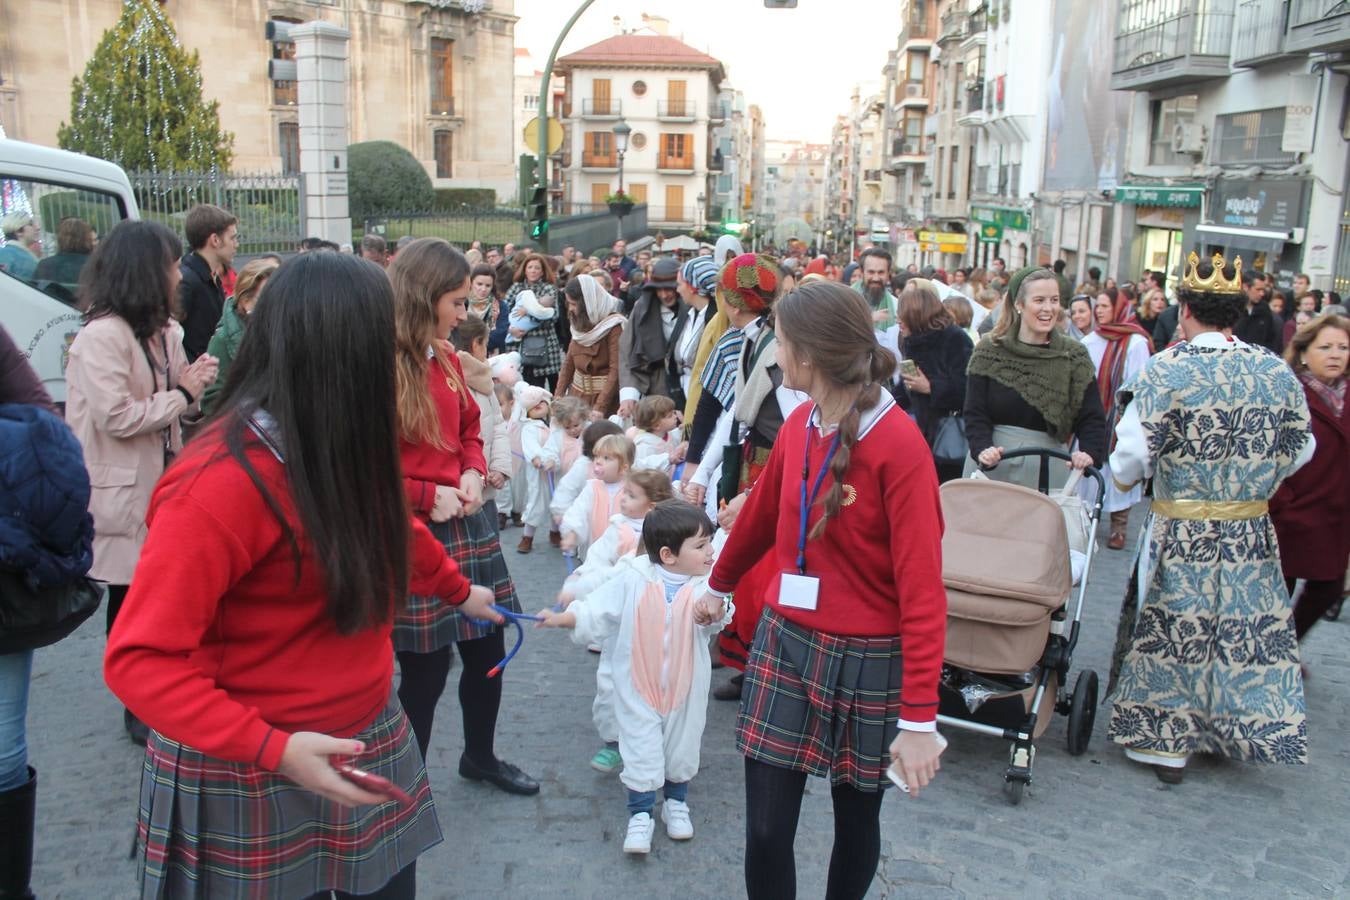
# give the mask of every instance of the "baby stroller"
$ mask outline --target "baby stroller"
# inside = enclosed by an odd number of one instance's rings
[[[1098,699],[1098,676],[1094,670],[1083,670],[1069,692],[1068,677],[1077,640],[1105,486],[1101,474],[1091,466],[1082,473],[1098,482],[1096,498],[1088,510],[1076,494],[1080,478],[1072,475],[1063,490],[1050,494],[1051,460],[1070,460],[1069,454],[1053,449],[1036,448],[1007,451],[1002,460],[1039,455],[1039,491],[978,477],[947,482],[940,489],[944,520],[943,573],[948,599],[947,632],[938,721],[946,725],[1010,740],[1010,762],[1004,774],[1005,793],[1012,804],[1020,803],[1025,786],[1031,782],[1036,740],[1042,735],[1054,711],[1068,716],[1068,751],[1075,756],[1085,752],[1092,732]],[[1078,597],[1070,615],[1067,603],[1076,584]]]

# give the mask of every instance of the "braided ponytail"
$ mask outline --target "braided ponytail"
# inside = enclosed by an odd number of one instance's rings
[[[803,285],[780,300],[775,307],[778,329],[799,356],[807,360],[840,391],[856,393],[853,403],[838,425],[839,447],[830,463],[831,484],[822,499],[823,515],[810,532],[809,538],[814,540],[822,534],[829,520],[837,516],[843,505],[845,477],[850,463],[852,449],[860,437],[862,410],[871,408],[879,402],[883,385],[892,377],[896,364],[893,355],[879,344],[873,329],[870,309],[860,294],[837,282],[816,282]]]

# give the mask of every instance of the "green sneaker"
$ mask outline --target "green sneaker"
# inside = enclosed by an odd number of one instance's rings
[[[597,771],[608,774],[615,772],[622,766],[622,758],[618,750],[610,747],[604,747],[594,755],[590,762],[590,766]]]

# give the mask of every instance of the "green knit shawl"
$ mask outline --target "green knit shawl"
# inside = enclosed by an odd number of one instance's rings
[[[973,350],[968,370],[969,374],[987,377],[1014,391],[1042,415],[1056,440],[1066,443],[1073,432],[1073,424],[1082,406],[1085,393],[1096,376],[1087,347],[1057,330],[1053,331],[1048,345],[1029,345],[1018,339],[1021,316],[1017,316],[1005,333],[998,337],[986,335]]]

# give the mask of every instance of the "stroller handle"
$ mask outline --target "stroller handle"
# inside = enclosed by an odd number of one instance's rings
[[[1049,463],[1052,458],[1072,463],[1072,454],[1054,448],[1025,447],[1012,449],[1002,454],[1000,462],[1021,457],[1039,457],[1041,461],[1039,476],[1039,490],[1043,493],[1049,493]],[[1095,479],[1098,488],[1096,503],[1098,513],[1105,497],[1105,480],[1098,467],[1088,466],[1082,470],[1085,476]]]

